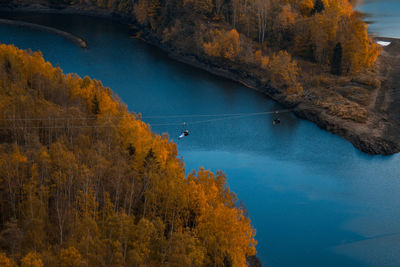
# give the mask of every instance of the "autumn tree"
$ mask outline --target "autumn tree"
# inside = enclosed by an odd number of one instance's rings
[[[254,230],[228,189],[222,174],[205,179],[191,175],[190,179],[186,178],[183,162],[179,159],[176,146],[167,135],[160,136],[152,133],[147,125],[120,103],[109,88],[104,88],[100,82],[86,77],[82,79],[75,75],[65,75],[45,61],[39,53],[27,53],[12,46],[0,45],[0,179],[0,245],[10,258],[21,262],[21,266],[158,266],[162,265],[187,266],[198,266],[210,263],[229,263],[241,265],[246,257],[255,253]],[[189,198],[192,188],[198,197],[207,196],[205,204],[200,211],[196,202]],[[4,254],[0,254],[0,262],[4,265],[14,264]],[[221,32],[227,46],[232,38],[229,33]],[[206,223],[213,215],[222,222],[214,224]],[[266,56],[259,53],[259,65],[266,64]],[[225,235],[232,239],[218,235],[223,225]],[[20,118],[39,118],[21,123]],[[231,239],[231,250],[226,244]],[[209,211],[203,212],[205,207],[210,207]],[[228,57],[233,53],[221,54]],[[36,74],[30,75],[31,68]]]
[[[192,210],[196,224],[196,231],[201,241],[207,249],[207,253],[210,253],[206,259],[206,265],[212,265],[223,266],[227,262],[233,266],[246,266],[245,261],[246,255],[251,255],[255,253],[255,242],[254,237],[255,233],[253,229],[249,227],[248,220],[243,214],[242,210],[236,208],[237,197],[227,188],[225,176],[221,173],[217,173],[216,176],[208,171],[201,169],[196,176],[192,173],[188,178],[188,189],[186,192],[192,207],[196,208]],[[210,190],[204,192],[203,188],[210,188]],[[230,227],[225,227],[227,222],[229,222]],[[240,232],[240,235],[235,234]]]
[[[43,263],[41,258],[40,255],[34,252],[29,252],[21,261],[21,267],[43,267]]]
[[[269,61],[269,57],[268,56],[264,56],[261,50],[257,50],[254,54],[254,59],[255,63],[261,67],[262,69],[266,69],[268,65]]]
[[[59,258],[59,263],[61,267],[76,267],[85,266],[87,265],[79,252],[74,246],[65,249],[61,249],[60,255]]]
[[[7,267],[14,267],[16,266],[14,262],[10,259],[9,259],[5,253],[0,253],[0,266]]]
[[[367,30],[367,26],[362,22],[358,14],[352,14],[351,16],[346,18],[342,23],[338,30],[339,32],[339,39],[342,45],[343,54],[342,61],[342,66],[345,72],[358,72],[366,68],[369,68],[373,66],[377,59],[379,54],[379,46],[375,43],[369,38]]]
[[[315,2],[314,4],[313,0],[302,0],[299,6],[301,12],[303,16],[310,16],[313,10],[314,10]]]
[[[150,34],[154,40],[161,41],[166,45],[186,53],[201,57],[205,54],[217,58],[222,58],[237,61],[237,54],[244,50],[256,50],[260,48],[255,42],[261,43],[264,51],[271,52],[281,50],[289,51],[292,55],[301,57],[315,63],[330,66],[335,46],[340,41],[343,50],[342,67],[345,73],[352,73],[362,71],[373,66],[377,58],[379,51],[367,33],[365,24],[359,14],[354,8],[357,0],[233,0],[229,1],[217,0],[140,0],[136,1],[124,0],[106,0],[86,1],[80,0],[81,5],[105,8],[129,20],[137,21],[140,26],[140,32],[146,35]],[[37,71],[31,71],[29,80],[44,94],[52,94],[48,83],[37,83]],[[9,70],[14,57],[5,57],[4,69]],[[251,53],[246,52],[243,60],[238,60],[245,64],[249,62],[248,57]],[[362,45],[351,45],[349,40]],[[55,4],[48,0],[42,2]],[[235,37],[236,32],[239,38]],[[366,59],[362,60],[363,55]]]
[[[203,44],[205,52],[208,56],[219,57],[234,61],[238,57],[241,50],[239,34],[235,29],[228,31],[220,30],[210,31],[211,41]]]
[[[297,22],[300,15],[297,10],[293,9],[291,5],[285,5],[279,13],[278,13],[276,18],[272,27],[272,34],[275,38],[275,45],[281,49],[286,48],[292,44],[294,38],[296,21]]]
[[[273,55],[270,60],[268,66],[269,76],[274,86],[284,86],[286,89],[286,93],[290,95],[295,94],[301,97],[302,91],[302,86],[298,83],[297,78],[300,70],[296,62],[292,58],[288,52],[284,51],[280,51],[279,53]]]
[[[25,242],[29,243],[35,251],[39,250],[44,248],[44,243],[47,237],[45,230],[47,220],[47,215],[46,204],[45,204],[48,200],[49,195],[49,191],[47,187],[38,185],[38,176],[37,165],[32,165],[32,176],[23,186],[24,197],[21,204],[21,208],[23,212],[23,221],[25,232]]]

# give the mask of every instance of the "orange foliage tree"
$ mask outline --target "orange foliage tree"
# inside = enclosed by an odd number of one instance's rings
[[[367,26],[362,20],[359,14],[353,10],[353,7],[348,0],[323,0],[325,10],[309,17],[309,15],[298,22],[296,32],[294,46],[294,50],[300,55],[307,57],[311,57],[319,63],[330,65],[335,46],[341,42],[343,49],[343,72],[358,72],[371,67],[376,61],[379,54],[379,50],[378,45],[374,43],[367,33]],[[305,5],[309,7],[308,1],[303,1],[301,6]]]
[[[89,1],[75,0],[67,4],[74,4],[79,3],[85,6],[95,6],[107,9],[127,19],[138,22],[141,32],[151,36],[153,40],[161,41],[165,44],[182,52],[199,56],[207,55],[212,57],[245,63],[249,62],[248,57],[250,53],[242,53],[247,50],[258,50],[261,46],[263,51],[273,48],[269,53],[280,50],[285,50],[292,54],[315,62],[319,64],[331,65],[335,46],[341,42],[343,50],[343,73],[349,73],[363,71],[373,66],[379,54],[379,48],[368,35],[366,24],[354,7],[357,0],[234,0],[230,1],[216,0],[140,0],[136,1],[124,0],[95,0]],[[54,1],[47,0],[41,2],[54,5]],[[31,2],[25,0],[19,0],[18,4]],[[207,33],[203,33],[206,24]]]
[[[210,56],[223,58],[234,61],[233,60],[237,59],[241,51],[240,41],[239,34],[235,29],[229,31],[219,30],[214,30],[210,31],[209,35],[211,36],[211,41],[203,44],[205,53]]]
[[[269,61],[268,66],[269,76],[273,85],[286,88],[286,93],[290,95],[293,94],[300,96],[302,95],[303,89],[299,82],[297,81],[297,77],[299,73],[300,69],[297,64],[292,58],[288,52],[284,51],[280,51],[278,54],[274,54]]]
[[[165,136],[154,135],[148,126],[136,114],[129,112],[109,88],[104,88],[100,82],[87,77],[83,79],[73,74],[65,75],[57,68],[44,61],[40,53],[25,52],[12,46],[0,45],[0,211],[0,246],[6,254],[0,254],[0,264],[12,266],[14,261],[26,266],[159,266],[163,264],[178,266],[218,265],[223,261],[239,266],[244,264],[246,257],[255,254],[255,231],[237,203],[236,198],[229,190],[222,174],[215,175],[205,171],[185,177],[184,165],[177,157],[176,145]]]
[[[0,253],[0,266],[7,267],[14,267],[16,266],[14,262],[10,259],[7,257],[5,253]]]

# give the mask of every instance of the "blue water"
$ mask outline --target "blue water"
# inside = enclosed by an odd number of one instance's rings
[[[400,0],[361,0],[362,4],[359,8],[360,11],[365,12],[371,15],[367,20],[373,22],[369,28],[369,31],[376,34],[378,36],[400,38]]]
[[[288,113],[281,116],[282,124],[273,128],[270,115],[196,124],[189,123],[208,118],[184,118],[189,124],[190,136],[178,142],[179,154],[185,160],[187,172],[203,166],[207,169],[222,170],[227,174],[230,187],[246,205],[253,223],[257,231],[258,255],[266,266],[400,266],[400,154],[388,157],[378,156],[369,156],[358,151],[348,142]],[[130,33],[127,27],[114,22],[79,16],[13,14],[19,18],[54,26],[67,30],[81,36],[87,40],[90,48],[84,51],[61,37],[28,29],[0,25],[0,42],[12,43],[24,49],[41,50],[45,58],[67,72],[75,72],[82,76],[88,75],[101,81],[119,95],[129,108],[143,114],[144,120],[152,124],[153,130],[160,133],[167,132],[174,141],[181,130],[181,126],[155,126],[164,123],[182,123],[184,119],[151,119],[145,117],[155,115],[247,113],[280,109],[279,105],[261,94],[237,84],[176,62],[166,57],[164,53],[138,40],[129,38]]]

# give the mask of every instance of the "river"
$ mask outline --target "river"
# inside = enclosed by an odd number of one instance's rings
[[[249,113],[281,109],[279,105],[260,93],[169,59],[163,52],[139,40],[130,38],[129,27],[111,21],[81,16],[12,14],[12,17],[55,27],[83,37],[89,44],[89,50],[83,50],[61,37],[29,29],[0,25],[0,42],[13,44],[24,49],[41,50],[46,60],[61,67],[66,73],[74,72],[82,76],[88,75],[101,81],[119,95],[131,110],[142,113],[145,121],[153,125],[152,129],[158,133],[167,132],[174,141],[181,130],[180,126],[156,125],[187,122],[191,135],[178,142],[179,154],[185,161],[187,172],[202,166],[212,170],[222,170],[227,174],[229,186],[246,205],[253,224],[257,230],[258,255],[265,266],[400,266],[400,155],[388,156],[370,156],[358,151],[348,142],[288,113],[280,116],[282,123],[273,127],[271,115],[238,118],[191,125],[190,123],[209,118],[145,118],[156,115]]]

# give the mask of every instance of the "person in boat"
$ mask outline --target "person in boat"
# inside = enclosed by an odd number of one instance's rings
[[[189,135],[189,131],[187,130],[183,131],[182,133],[178,138],[178,140],[182,139],[184,137]]]

